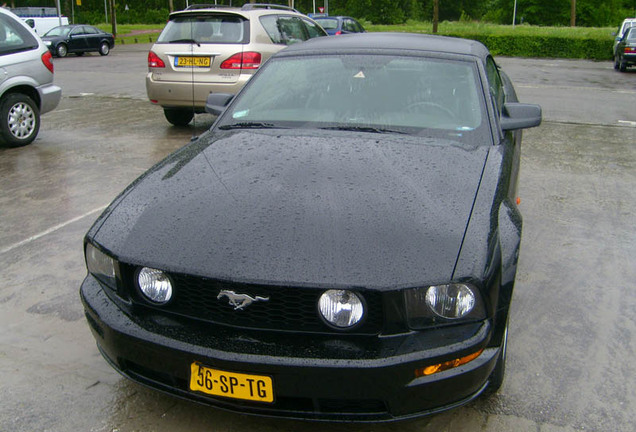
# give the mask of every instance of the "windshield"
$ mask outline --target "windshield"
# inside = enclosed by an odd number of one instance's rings
[[[52,29],[43,35],[46,36],[67,36],[70,31],[73,28],[65,26],[60,26]]]
[[[184,43],[188,42],[197,43],[243,43],[247,33],[243,18],[238,16],[221,14],[213,15],[191,15],[175,17],[169,21],[157,40],[158,43]]]
[[[491,143],[481,88],[477,79],[478,73],[474,62],[420,57],[373,55],[330,55],[324,56],[278,58],[267,63],[256,79],[251,82],[220,120],[219,127],[223,129],[235,127],[293,127],[353,130],[373,132],[397,132],[423,136],[442,137],[475,145],[485,142]]]

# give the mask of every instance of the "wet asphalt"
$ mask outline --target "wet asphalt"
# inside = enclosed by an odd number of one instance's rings
[[[389,425],[332,425],[256,418],[216,410],[148,390],[119,376],[100,356],[83,316],[77,290],[85,274],[81,238],[105,206],[128,184],[148,168],[210,126],[212,116],[197,115],[195,127],[173,128],[164,119],[161,110],[146,101],[143,83],[148,45],[117,47],[108,58],[95,55],[55,59],[56,80],[65,93],[58,109],[45,115],[39,137],[32,145],[17,149],[0,148],[0,388],[0,431],[177,431],[459,431],[631,431],[636,410],[636,368],[633,358],[636,348],[636,233],[636,69],[624,74],[614,71],[610,62],[510,59],[497,59],[512,78],[522,101],[543,104],[545,120],[541,127],[524,132],[519,190],[524,221],[521,255],[511,314],[506,381],[498,394],[432,418]]]

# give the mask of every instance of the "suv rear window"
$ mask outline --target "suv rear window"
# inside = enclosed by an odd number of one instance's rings
[[[170,20],[157,40],[158,43],[180,43],[192,41],[199,43],[247,43],[249,39],[247,21],[240,16],[219,14],[209,14],[205,15],[193,15],[177,16]]]
[[[34,49],[38,47],[38,43],[34,36],[24,27],[13,19],[3,14],[0,14],[0,55],[5,55]]]

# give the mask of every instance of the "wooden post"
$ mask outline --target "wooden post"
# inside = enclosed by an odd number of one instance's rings
[[[437,33],[438,29],[439,13],[439,0],[434,0],[433,15],[433,33]]]
[[[575,27],[576,25],[576,0],[571,0],[571,16],[570,25],[571,27]]]

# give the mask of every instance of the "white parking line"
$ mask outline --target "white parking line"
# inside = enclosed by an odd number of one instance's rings
[[[622,120],[618,120],[618,122],[619,124],[631,127],[636,127],[636,121],[630,121]]]
[[[107,206],[103,206],[92,210],[84,214],[52,227],[44,231],[19,242],[0,250],[0,254],[3,254],[43,237],[56,231],[93,214],[103,211]]]

